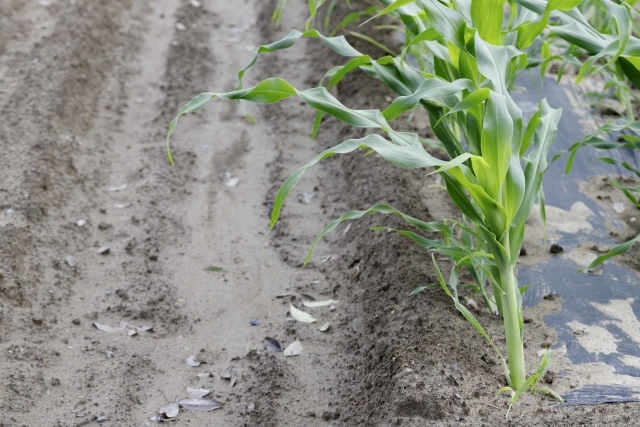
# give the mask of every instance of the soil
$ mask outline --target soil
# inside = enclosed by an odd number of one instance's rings
[[[453,206],[424,171],[401,169],[362,153],[330,158],[304,176],[267,239],[270,204],[284,178],[318,151],[363,132],[326,117],[316,142],[309,138],[314,113],[294,99],[264,108],[219,100],[180,121],[171,143],[176,166],[169,165],[163,145],[167,125],[183,103],[202,91],[235,89],[237,75],[259,43],[280,39],[308,13],[303,3],[290,3],[278,30],[269,19],[276,0],[239,2],[172,0],[34,1],[0,0],[0,142],[3,155],[0,181],[0,426],[152,425],[160,407],[186,395],[185,387],[205,387],[225,406],[213,412],[180,411],[176,423],[194,425],[266,426],[437,425],[634,425],[640,413],[639,404],[563,407],[540,395],[525,394],[505,418],[509,397],[495,394],[505,383],[500,362],[484,339],[458,314],[449,298],[436,286],[410,297],[413,288],[436,282],[429,255],[398,235],[368,230],[372,225],[401,226],[396,218],[374,216],[343,226],[320,242],[309,265],[302,267],[306,252],[322,225],[349,209],[361,209],[382,201],[424,221],[457,214]],[[302,41],[286,52],[263,55],[246,78],[245,87],[271,75],[285,77],[297,88],[314,86],[331,65],[343,63],[316,40]],[[356,71],[339,86],[336,94],[351,108],[380,108],[389,103],[387,89]],[[538,367],[538,351],[555,343],[554,331],[545,327],[541,316],[561,309],[562,299],[552,298],[527,312],[527,361],[530,373]],[[318,321],[307,325],[289,318],[289,303],[297,305],[309,294],[318,300],[338,299],[334,307],[307,309]],[[505,346],[500,318],[482,310],[477,317],[501,349]],[[264,348],[265,336],[277,339],[283,347],[299,339],[303,354],[289,358]],[[101,331],[93,323],[116,327],[122,322],[154,329],[133,334]],[[430,134],[427,120],[419,115],[409,124],[395,123],[398,129]],[[562,393],[579,384],[558,376],[550,387]],[[350,40],[358,50],[381,54],[358,39]],[[196,368],[186,364],[191,354],[203,363]],[[567,367],[560,354],[552,369]],[[342,4],[334,13],[345,16],[349,10]],[[233,368],[236,384],[223,377]],[[332,323],[327,333],[317,329],[324,322]],[[366,1],[351,1],[354,8],[366,7]],[[448,270],[447,260],[437,259],[443,272]],[[246,119],[245,111],[258,120],[254,126]],[[393,34],[386,34],[388,45],[394,47]]]

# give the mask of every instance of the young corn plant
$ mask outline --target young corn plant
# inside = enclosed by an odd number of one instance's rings
[[[559,152],[554,156],[553,161],[567,154],[566,174],[570,174],[575,156],[580,149],[586,147],[602,150],[615,150],[626,148],[640,151],[640,121],[621,124],[609,123],[586,135],[582,141],[574,143],[569,149]],[[627,241],[614,246],[606,253],[595,259],[586,269],[596,268],[610,258],[627,253],[633,247],[635,243],[640,242],[640,234]],[[614,178],[609,176],[612,186],[616,187],[634,204],[640,209],[640,201],[637,196],[640,192],[640,186],[631,186],[625,185]],[[640,179],[640,170],[627,162],[614,159],[610,157],[600,157],[595,160],[611,164],[618,164],[632,172]],[[602,134],[609,134],[619,138],[621,142],[613,142],[600,136]]]
[[[425,37],[447,43],[449,59],[456,58],[438,75],[420,72],[399,58],[387,57],[375,60],[357,51],[342,37],[325,37],[313,29],[304,33],[292,31],[287,38],[268,46],[262,46],[256,54],[289,47],[301,36],[321,38],[333,51],[353,59],[330,77],[333,81],[358,66],[400,95],[384,111],[348,109],[323,87],[299,90],[280,78],[266,79],[254,87],[225,93],[202,93],[184,106],[169,127],[167,144],[180,116],[201,109],[211,99],[222,98],[268,104],[296,96],[320,113],[329,114],[355,127],[381,130],[386,136],[370,134],[358,139],[350,139],[322,152],[287,178],[275,198],[270,227],[275,225],[285,201],[305,171],[325,158],[362,149],[375,152],[391,163],[408,168],[432,168],[444,178],[448,194],[471,226],[460,224],[476,243],[475,251],[451,238],[445,244],[430,242],[418,232],[397,230],[428,247],[444,253],[457,250],[462,254],[452,270],[448,288],[434,263],[442,288],[453,298],[457,308],[489,341],[503,362],[506,378],[515,400],[525,390],[536,387],[539,374],[526,378],[523,342],[522,301],[514,271],[524,236],[525,223],[539,194],[548,151],[555,138],[561,110],[551,108],[544,99],[532,119],[524,129],[521,111],[508,94],[516,72],[528,63],[525,53],[512,46],[506,47],[489,43],[483,39],[482,33],[442,4],[432,0],[420,2],[432,26]],[[471,313],[457,300],[457,270],[467,260],[480,267],[491,283],[496,305],[504,320],[507,354],[505,359]],[[394,130],[389,122],[419,105],[427,110],[434,130],[452,160],[446,162],[429,155],[418,135]],[[388,205],[377,205],[365,211],[350,211],[331,223],[320,233],[307,258],[320,238],[343,221],[358,218],[368,213],[396,214],[422,232],[453,233],[444,223],[426,223],[403,214]]]

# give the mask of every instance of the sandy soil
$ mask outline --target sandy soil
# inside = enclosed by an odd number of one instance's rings
[[[282,426],[377,425],[633,425],[640,411],[638,404],[562,408],[540,396],[525,395],[506,421],[507,397],[494,395],[504,382],[501,368],[489,346],[457,312],[441,290],[434,288],[409,298],[410,290],[435,280],[427,254],[400,237],[369,231],[369,226],[398,224],[393,218],[373,217],[341,228],[321,242],[310,265],[301,268],[306,251],[323,224],[347,210],[385,202],[424,220],[454,215],[455,210],[424,172],[398,169],[373,156],[333,157],[307,174],[295,190],[307,204],[291,198],[276,229],[265,240],[270,204],[280,183],[297,166],[323,148],[362,133],[327,118],[316,142],[309,139],[313,113],[295,100],[267,107],[244,106],[259,122],[252,126],[234,102],[215,102],[202,111],[182,119],[173,141],[174,168],[168,164],[163,145],[166,127],[181,105],[198,92],[233,90],[237,73],[261,41],[278,39],[302,22],[305,5],[292,3],[277,31],[269,20],[276,1],[206,2],[196,8],[189,0],[0,1],[0,141],[3,155],[0,179],[0,426],[79,426],[101,422],[115,426],[151,426],[160,406],[186,395],[186,386],[211,388],[213,397],[226,405],[213,412],[181,411],[176,422],[192,425]],[[315,85],[328,66],[342,62],[313,40],[284,53],[264,56],[247,77],[247,85],[268,76],[284,76],[298,87]],[[369,108],[387,105],[386,90],[357,72],[339,87],[339,95],[350,107]],[[559,299],[531,311],[527,347],[530,371],[537,367],[538,350],[555,338],[542,322],[542,315],[559,309]],[[308,309],[319,321],[308,326],[288,318],[289,303],[298,304],[304,295],[340,301],[334,307]],[[302,355],[288,358],[265,349],[263,339],[269,335],[285,346],[298,339],[303,345]],[[94,322],[117,327],[121,322],[154,328],[129,337],[126,331],[110,333],[94,328]],[[485,312],[478,317],[501,347],[501,320]],[[419,117],[404,128],[429,135],[427,121]],[[185,360],[194,354],[203,364],[191,367]],[[222,377],[232,368],[236,375],[235,385]],[[572,386],[559,380],[553,386],[563,392]],[[317,330],[325,322],[332,323],[328,333]],[[359,49],[372,51],[370,46],[353,41]],[[227,186],[230,177],[239,179],[236,186]]]

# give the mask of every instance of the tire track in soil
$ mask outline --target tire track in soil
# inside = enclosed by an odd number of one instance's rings
[[[193,8],[188,1],[165,0],[152,2],[78,0],[74,2],[54,2],[47,8],[4,1],[0,6],[12,9],[11,21],[18,28],[30,28],[34,21],[41,31],[7,44],[0,59],[1,109],[6,124],[0,126],[0,144],[11,159],[0,172],[3,209],[15,210],[0,219],[0,351],[0,403],[10,412],[2,425],[81,425],[99,415],[118,425],[142,425],[169,398],[195,383],[215,388],[215,397],[227,403],[223,413],[183,413],[179,416],[202,426],[223,418],[228,425],[282,425],[293,422],[321,426],[338,364],[333,362],[335,337],[284,322],[287,301],[274,301],[272,296],[286,289],[337,298],[330,277],[281,264],[274,252],[263,249],[267,207],[261,205],[270,182],[263,163],[273,155],[269,144],[282,144],[288,153],[275,160],[288,169],[311,152],[298,137],[303,125],[287,125],[288,119],[308,124],[310,115],[301,115],[297,104],[265,113],[266,126],[249,128],[232,103],[213,108],[220,120],[199,113],[184,119],[172,151],[178,167],[168,167],[162,143],[167,124],[182,103],[195,94],[231,81],[248,57],[231,42],[219,43],[227,33],[237,34],[250,14],[259,12],[264,19],[271,4],[257,8],[248,2],[242,8],[205,2],[203,9]],[[236,222],[224,220],[227,207],[246,202],[221,186],[219,173],[232,166],[250,188],[252,210],[240,209]],[[231,365],[244,372],[236,388],[228,390],[219,378],[202,380],[183,362],[190,351],[209,362],[206,369],[217,374]],[[309,354],[291,361],[265,354],[260,343],[267,333],[286,343],[299,336]],[[239,270],[222,277],[240,291],[219,287],[229,302],[208,293],[213,277],[201,268],[214,256]],[[133,338],[100,332],[91,326],[93,321],[116,326],[120,320],[154,326],[154,331]],[[266,321],[262,330],[240,327],[238,319],[225,322],[235,299],[243,299],[241,319],[244,327],[249,311]],[[308,67],[303,59],[286,57],[265,61],[269,72],[290,67],[297,70],[297,79],[306,77]],[[237,237],[248,227],[261,233],[252,236],[249,249],[240,248]],[[211,140],[213,134],[216,156],[197,150]],[[289,211],[303,221],[309,210],[300,206]],[[310,236],[302,235],[292,248],[308,247]],[[214,11],[224,10],[235,24],[224,23]],[[107,244],[112,248],[107,256],[96,255],[97,247]],[[78,259],[73,269],[63,261],[67,254]],[[243,259],[255,261],[257,268],[244,268]],[[218,237],[220,246],[211,246],[205,239]],[[4,26],[0,42],[12,38]],[[245,415],[247,404],[255,403],[255,412]],[[232,130],[224,130],[220,122],[233,122]],[[253,212],[263,208],[266,214],[257,220]],[[263,299],[252,296],[257,283]],[[262,33],[273,36],[267,21]],[[186,26],[186,31],[175,30],[177,21]],[[107,190],[126,183],[127,187],[119,191]],[[75,224],[78,218],[88,221],[81,228]],[[302,183],[313,188],[314,176]],[[213,231],[231,227],[220,236]],[[310,284],[320,277],[321,286]]]

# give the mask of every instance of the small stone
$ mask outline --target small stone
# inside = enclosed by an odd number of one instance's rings
[[[8,208],[10,209],[8,209],[4,212],[8,215],[10,215],[14,213],[14,209]]]
[[[550,253],[555,254],[564,252],[564,251],[563,247],[555,243],[551,245],[550,249]]]
[[[33,325],[34,324],[39,326],[44,324],[44,319],[40,318],[32,318]]]
[[[77,319],[74,319],[70,322],[73,324],[77,326],[79,326],[81,324],[80,320],[76,318]]]
[[[101,221],[98,226],[99,229],[102,230],[106,230],[110,228],[111,226],[111,225],[103,221]]]
[[[175,26],[177,30],[181,31],[185,31],[186,30],[186,26],[183,24],[178,22]]]
[[[246,413],[252,413],[255,409],[255,404],[253,403],[249,403],[246,410]]]
[[[251,325],[254,326],[260,325],[262,323],[257,319],[251,319],[250,322]]]
[[[114,353],[110,351],[106,351],[105,354],[105,355],[107,359],[112,358],[114,357]]]
[[[149,255],[149,260],[152,261],[156,261],[158,260],[158,256],[156,255],[151,255],[150,257]]]
[[[106,245],[98,249],[97,253],[101,255],[107,255],[110,251],[110,246]]]
[[[523,245],[520,250],[520,256],[525,256],[527,255],[527,251],[525,247],[523,246],[525,245]]]
[[[465,419],[465,417],[461,415],[460,417],[459,415],[459,421],[464,421]]]
[[[96,419],[96,420],[98,423],[102,423],[107,421],[107,418],[103,416],[98,416]]]
[[[85,225],[87,221],[83,219],[79,219],[78,221],[77,219],[76,225],[79,227],[81,227]]]
[[[71,255],[69,255],[64,258],[65,263],[70,267],[73,268],[77,267],[77,259]]]
[[[50,381],[52,386],[58,386],[60,385],[60,381],[59,379],[54,377],[54,378],[50,379],[52,380]]]
[[[543,379],[544,382],[550,384],[552,384],[557,377],[557,374],[553,371],[547,371],[544,376]]]
[[[202,3],[200,1],[196,0],[190,0],[190,4],[195,7],[197,7],[195,8],[201,7]]]

